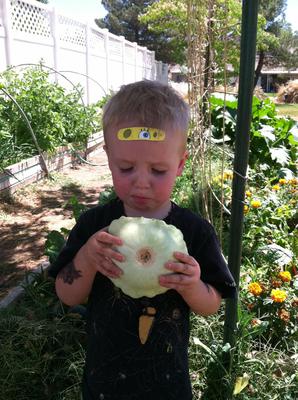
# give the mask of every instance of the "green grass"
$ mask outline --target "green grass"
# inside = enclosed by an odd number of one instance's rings
[[[276,95],[276,93],[265,93],[266,96],[270,98],[274,98]]]
[[[25,296],[20,303],[0,312],[0,360],[1,364],[0,375],[1,398],[8,400],[80,400],[80,385],[84,360],[84,350],[85,334],[84,323],[78,315],[68,314],[55,295],[53,280],[49,280],[41,275],[36,281],[27,287]]]
[[[283,103],[285,104],[276,104],[276,108],[279,115],[285,116],[289,116],[297,121],[298,121],[298,104],[289,104]]]
[[[80,385],[84,361],[85,331],[85,322],[76,314],[67,313],[67,309],[58,301],[54,291],[54,282],[41,275],[35,282],[27,286],[25,297],[16,305],[0,312],[0,360],[2,368],[0,370],[0,384],[3,400],[80,400]],[[194,395],[194,400],[226,400],[230,399],[243,400],[265,400],[280,399],[293,400],[297,399],[298,374],[296,369],[297,349],[275,347],[263,341],[250,324],[246,314],[240,314],[233,369],[229,369],[224,362],[225,354],[229,353],[229,347],[222,344],[224,313],[224,306],[221,310],[217,315],[206,318],[193,315],[191,319],[191,332],[189,352],[191,377]],[[248,381],[247,386],[235,397],[233,393],[235,380],[244,376]]]

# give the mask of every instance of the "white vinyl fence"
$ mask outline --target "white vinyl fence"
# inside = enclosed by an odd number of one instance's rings
[[[117,90],[121,85],[143,79],[157,80],[167,83],[168,65],[155,60],[155,53],[134,43],[127,41],[124,37],[111,34],[106,29],[94,28],[87,23],[80,22],[57,12],[55,8],[32,0],[0,0],[0,71],[4,70],[9,66],[16,66],[22,64],[38,63],[42,60],[44,65],[60,72],[65,78],[58,74],[53,74],[62,86],[70,87],[69,81],[75,84],[79,83],[83,86],[87,103],[95,102],[111,90]]]

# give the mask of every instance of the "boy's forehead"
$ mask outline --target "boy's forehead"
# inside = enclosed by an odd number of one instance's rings
[[[122,144],[129,145],[135,143],[149,145],[151,149],[157,145],[163,147],[171,142],[174,146],[176,144],[184,149],[186,142],[186,134],[179,132],[169,124],[165,124],[162,126],[151,126],[139,124],[138,121],[125,121],[114,126],[110,126],[105,133],[105,139],[106,145],[115,144],[115,146]]]
[[[121,141],[147,141],[160,142],[165,140],[166,139],[166,135],[165,131],[161,129],[144,126],[136,126],[132,127],[126,127],[118,130],[117,134],[117,139]]]

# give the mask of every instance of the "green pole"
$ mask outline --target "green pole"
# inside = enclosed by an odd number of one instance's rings
[[[241,258],[245,191],[249,149],[249,137],[251,118],[254,79],[256,44],[257,24],[258,10],[258,0],[243,0],[242,5],[241,53],[240,54],[240,67],[237,116],[235,149],[234,168],[232,191],[232,199],[230,229],[230,236],[228,258],[228,264],[237,286],[239,289],[239,282]],[[228,343],[233,347],[235,343],[235,338],[238,315],[237,309],[238,299],[227,299],[226,304],[224,335],[224,343]]]

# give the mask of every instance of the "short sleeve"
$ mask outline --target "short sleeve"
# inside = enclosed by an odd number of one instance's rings
[[[222,253],[217,236],[213,227],[208,221],[187,209],[174,205],[172,217],[167,219],[166,222],[174,225],[182,231],[188,250],[189,254],[197,260],[201,269],[201,280],[211,285],[217,289],[221,294],[223,298],[236,298],[237,294],[236,285],[225,260]]]
[[[55,262],[49,267],[49,275],[55,278],[63,267],[69,263],[75,256],[80,249],[94,233],[110,225],[113,219],[119,218],[123,213],[124,211],[122,202],[117,198],[102,206],[97,206],[90,209],[83,213],[79,218],[76,224],[70,233],[66,243]]]
[[[90,234],[86,228],[86,218],[84,214],[78,219],[76,224],[71,231],[65,245],[58,256],[55,262],[50,265],[48,272],[50,276],[56,278],[61,269],[71,261],[75,256],[79,250],[86,242],[89,238]]]
[[[198,261],[200,265],[201,269],[201,277],[202,281],[211,285],[217,289],[221,294],[223,298],[236,298],[237,293],[236,289],[236,285],[232,276],[229,270],[226,262],[223,255],[216,235],[212,226],[209,236],[206,239],[202,246],[199,246],[198,250],[199,250],[195,257]]]

